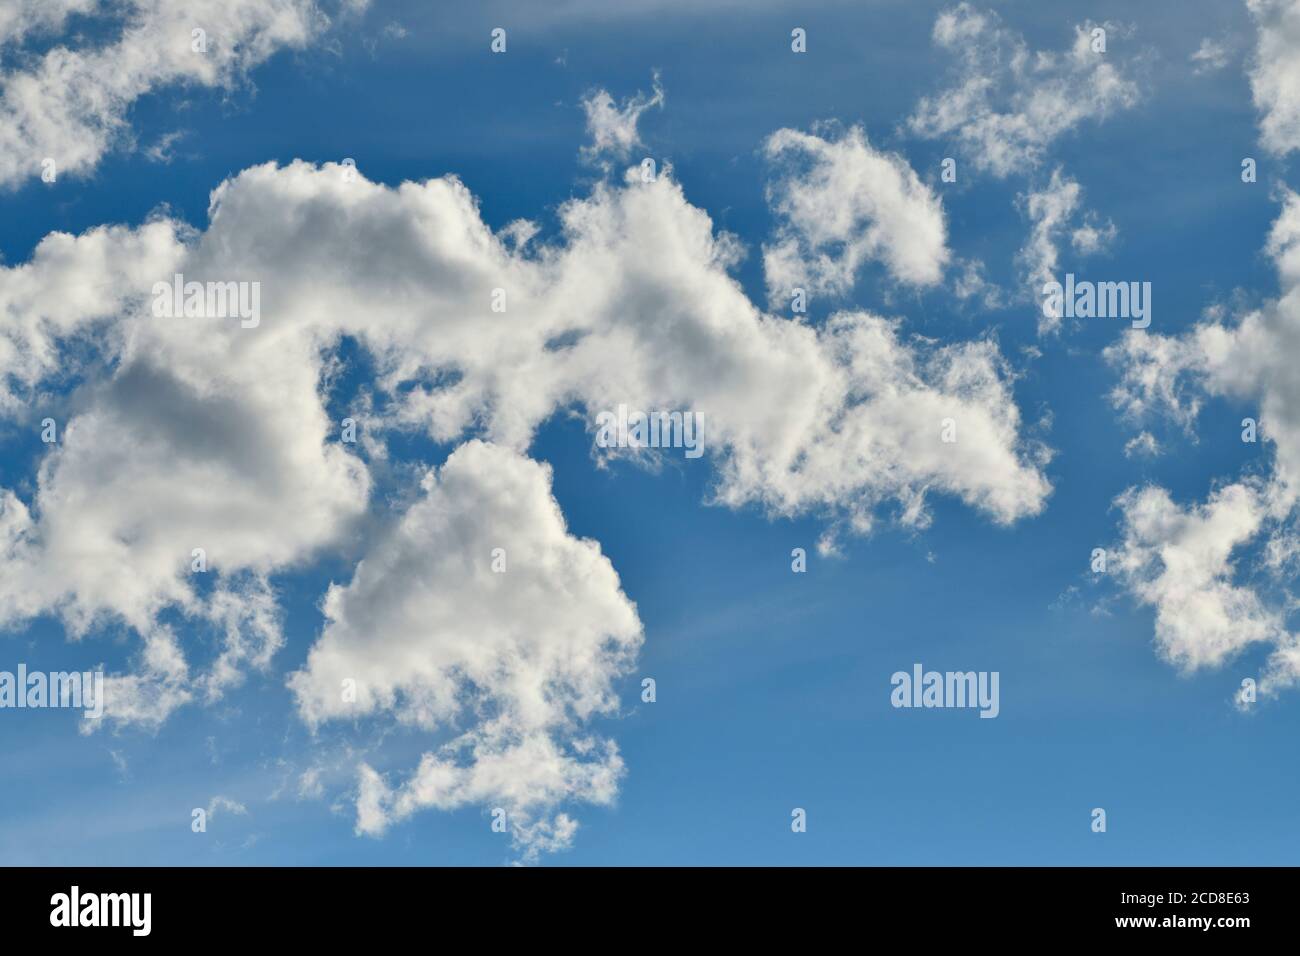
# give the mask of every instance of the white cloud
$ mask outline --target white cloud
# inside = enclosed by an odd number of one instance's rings
[[[220,814],[230,813],[236,815],[247,815],[248,811],[245,805],[228,797],[217,795],[212,798],[206,808],[206,821],[210,823]]]
[[[1202,353],[1193,337],[1178,338],[1156,335],[1126,335],[1106,350],[1107,359],[1120,368],[1122,381],[1110,392],[1111,403],[1133,421],[1141,421],[1151,414],[1165,414],[1190,431],[1205,400],[1199,389],[1190,387],[1186,379],[1194,374],[1202,359]],[[1214,325],[1209,334],[1213,336],[1219,327]]]
[[[1090,217],[1071,232],[1071,245],[1079,255],[1089,255],[1106,250],[1114,240],[1118,233],[1117,227],[1109,220],[1104,224],[1099,223],[1096,219]]]
[[[1124,449],[1125,457],[1156,457],[1161,453],[1160,444],[1150,432],[1143,431],[1125,443]]]
[[[1115,406],[1134,416],[1165,411],[1189,429],[1206,396],[1225,397],[1256,404],[1263,439],[1276,445],[1276,478],[1291,497],[1300,487],[1300,370],[1292,358],[1300,344],[1300,196],[1287,190],[1283,197],[1283,207],[1270,232],[1267,250],[1277,266],[1282,290],[1281,297],[1228,323],[1217,311],[1182,336],[1128,335],[1105,353],[1122,371],[1122,380],[1111,395]]]
[[[60,42],[27,65],[0,72],[0,185],[13,185],[41,173],[44,159],[53,159],[59,174],[89,174],[109,149],[131,137],[126,117],[134,101],[155,89],[176,85],[231,86],[246,73],[282,48],[302,48],[315,39],[330,22],[312,0],[131,0],[101,8],[117,17],[120,30],[111,42],[74,49]],[[45,9],[24,3],[0,15],[0,28],[8,15],[12,38],[26,31],[60,26],[68,9],[100,11],[100,5],[65,1]],[[193,30],[205,30],[205,52],[195,52]]]
[[[187,133],[178,130],[163,134],[153,145],[144,150],[144,154],[148,161],[165,164],[170,164],[174,158],[174,147]]]
[[[138,674],[108,679],[108,715],[153,725],[196,694],[209,701],[240,680],[244,667],[265,667],[282,640],[267,577],[335,540],[365,510],[370,480],[363,465],[337,443],[318,394],[321,344],[309,329],[281,329],[279,335],[255,336],[228,320],[160,319],[149,314],[152,283],[180,269],[192,277],[243,278],[245,264],[212,262],[213,248],[173,223],[156,221],[136,229],[98,229],[76,238],[55,233],[42,242],[29,263],[0,271],[0,303],[6,319],[0,342],[3,406],[10,415],[28,415],[24,402],[49,403],[37,389],[49,375],[63,375],[68,342],[97,347],[93,363],[75,371],[88,380],[53,412],[60,438],[43,459],[30,505],[7,491],[0,500],[0,621],[11,624],[47,611],[57,613],[74,636],[116,619],[136,631],[143,641]],[[174,633],[158,624],[159,613],[170,607],[182,611],[188,627],[214,635],[219,650],[209,669],[194,674]],[[195,548],[203,548],[216,583],[202,595],[191,565]]]
[[[1257,41],[1249,72],[1254,103],[1260,114],[1261,143],[1272,153],[1285,154],[1300,147],[1300,0],[1247,0],[1247,5],[1257,24]]]
[[[1032,225],[1031,235],[1018,254],[1028,294],[1041,304],[1043,284],[1054,281],[1064,281],[1060,264],[1059,243],[1067,233],[1070,237],[1071,245],[1078,255],[1088,255],[1105,249],[1116,236],[1117,230],[1112,222],[1101,223],[1092,211],[1081,212],[1082,191],[1079,184],[1057,167],[1045,187],[1020,195],[1019,200]],[[1039,309],[1039,334],[1048,334],[1058,331],[1062,321],[1059,316],[1047,316]]]
[[[323,780],[325,768],[319,767],[311,767],[299,774],[297,792],[298,799],[320,800],[324,795],[325,791]]]
[[[960,58],[955,85],[937,96],[921,98],[908,122],[913,133],[931,139],[954,138],[964,148],[967,162],[1000,178],[1039,166],[1053,141],[1086,121],[1103,119],[1113,112],[1133,106],[1139,98],[1138,84],[1115,65],[1125,57],[1111,42],[1124,31],[1116,24],[1085,22],[1076,26],[1071,47],[1063,52],[1031,51],[1020,34],[1001,26],[997,13],[981,13],[965,2],[938,15],[932,35],[935,44]],[[1109,46],[1104,54],[1092,50],[1092,30],[1106,29]]]
[[[159,728],[175,710],[193,700],[194,694],[190,686],[190,670],[178,641],[172,629],[155,625],[143,634],[143,645],[134,673],[106,675],[104,682],[104,718],[82,720],[81,729],[86,735],[99,730],[110,720],[151,729]]]
[[[526,731],[545,729],[571,710],[579,720],[614,706],[608,684],[641,641],[635,609],[621,593],[616,573],[595,542],[570,537],[550,489],[550,467],[502,447],[475,440],[460,446],[437,472],[430,472],[422,482],[423,496],[407,510],[396,527],[365,556],[348,586],[332,586],[324,602],[326,629],[292,684],[307,722],[399,709],[403,718],[424,727],[444,726],[471,703],[474,690],[501,698],[491,701],[502,724]],[[356,702],[344,702],[339,690],[345,677],[357,681]],[[502,548],[505,572],[494,571],[493,551]]]
[[[538,248],[526,223],[492,233],[468,190],[453,177],[386,188],[334,165],[251,168],[216,188],[204,231],[165,221],[45,239],[29,263],[0,270],[0,374],[11,418],[58,378],[71,341],[92,347],[98,361],[75,369],[84,381],[60,418],[61,443],[48,452],[29,501],[4,491],[0,511],[0,620],[8,625],[52,611],[77,635],[107,621],[121,621],[141,636],[137,673],[114,676],[108,704],[117,718],[155,725],[184,702],[213,700],[270,660],[281,641],[272,576],[353,539],[356,523],[370,517],[371,470],[340,441],[322,394],[340,335],[354,336],[377,362],[376,397],[359,401],[364,444],[376,462],[391,431],[416,428],[460,447],[392,534],[372,544],[349,585],[330,591],[327,632],[295,687],[309,722],[341,716],[333,692],[344,672],[363,678],[362,711],[440,728],[465,716],[466,692],[507,705],[508,715],[486,717],[400,783],[362,770],[357,826],[368,833],[425,806],[511,800],[523,850],[565,841],[573,829],[556,814],[564,801],[609,802],[622,768],[615,748],[581,728],[612,705],[607,683],[623,668],[599,659],[598,634],[631,648],[636,618],[596,545],[567,536],[540,466],[524,458],[536,429],[559,410],[633,408],[702,412],[706,455],[716,469],[713,501],[783,515],[819,513],[834,527],[865,533],[884,503],[911,526],[926,524],[928,495],[948,493],[1004,524],[1040,512],[1052,488],[1042,472],[1048,452],[1022,437],[1011,372],[991,339],[941,345],[905,336],[898,321],[852,310],[815,326],[762,312],[729,273],[741,250],[663,174],[653,183],[602,184],[560,208],[560,237]],[[154,317],[148,300],[153,284],[181,271],[188,281],[260,281],[262,321]],[[465,561],[489,561],[494,538],[507,549],[512,595],[495,596]],[[206,548],[214,586],[197,590],[190,565],[192,548]],[[186,640],[159,622],[164,609],[181,612]],[[215,658],[201,662],[195,630],[215,639]],[[955,420],[957,442],[941,441],[944,418]],[[490,310],[496,288],[506,290],[506,312]],[[560,673],[568,683],[543,687],[541,673]]]
[[[1022,195],[1019,200],[1032,224],[1031,235],[1019,255],[1027,276],[1027,283],[1034,295],[1038,295],[1042,284],[1057,278],[1059,271],[1058,239],[1079,206],[1081,188],[1077,182],[1063,175],[1062,169],[1054,170],[1049,184],[1042,189]]]
[[[592,142],[582,150],[589,159],[604,155],[619,159],[626,158],[641,142],[638,126],[641,115],[653,106],[663,107],[665,96],[658,72],[653,76],[653,95],[647,96],[640,93],[624,100],[621,105],[616,104],[612,96],[604,89],[595,90],[583,99],[588,134]]]
[[[960,270],[953,285],[953,294],[960,300],[978,300],[985,310],[994,311],[1005,307],[1003,290],[995,283],[989,281],[985,276],[985,265],[980,259],[957,260]]]
[[[435,753],[426,753],[414,775],[394,792],[368,767],[362,767],[358,830],[375,835],[424,806],[450,809],[468,804],[500,805],[508,811],[517,838],[528,844],[527,828],[556,806],[570,800],[610,803],[623,767],[614,743],[591,736],[585,728],[592,717],[617,710],[613,681],[628,671],[643,637],[635,608],[622,592],[617,574],[596,543],[571,536],[550,490],[550,468],[498,446],[472,441],[455,450],[441,469],[425,476],[424,494],[358,566],[350,584],[331,587],[323,605],[327,623],[304,668],[290,679],[302,713],[309,723],[388,712],[428,730],[455,727],[459,733]],[[356,701],[346,700],[341,688],[353,680]]]
[[[955,494],[1003,522],[1038,513],[1050,487],[1037,468],[1037,450],[1023,444],[1009,377],[995,345],[982,341],[939,347],[899,336],[896,323],[863,313],[846,313],[818,328],[762,313],[726,271],[739,258],[735,238],[714,233],[710,217],[687,202],[678,185],[665,175],[644,185],[633,172],[626,186],[598,185],[590,196],[561,207],[562,241],[524,256],[502,242],[483,225],[472,196],[453,178],[387,188],[297,164],[251,169],[216,191],[218,212],[205,242],[247,271],[256,263],[277,279],[264,285],[264,326],[354,331],[380,357],[380,389],[403,394],[387,425],[426,428],[438,441],[457,441],[472,427],[497,443],[523,450],[542,421],[576,402],[591,413],[615,407],[696,410],[705,415],[707,454],[721,469],[718,499],[733,506],[757,502],[783,515],[830,508],[863,516],[874,504],[893,499],[913,508],[928,491]],[[962,420],[971,442],[939,445],[940,420],[949,415]],[[492,289],[508,289],[507,312],[490,312]]]
[[[310,358],[291,354],[292,343],[282,338],[283,362],[268,339],[242,350],[216,336],[191,338],[194,348],[163,351],[159,339],[149,336],[140,351],[127,344],[122,365],[111,380],[88,390],[87,405],[67,422],[61,444],[44,460],[35,497],[38,520],[14,499],[6,506],[7,580],[0,588],[0,616],[14,618],[56,607],[74,632],[85,633],[101,612],[115,613],[142,634],[150,630],[160,608],[172,604],[227,628],[234,606],[258,618],[257,631],[267,626],[245,588],[234,603],[225,603],[222,591],[203,602],[194,595],[191,551],[204,548],[210,568],[227,581],[246,571],[263,587],[265,574],[288,565],[332,539],[364,509],[369,482],[363,465],[326,437],[335,431],[321,410]]]
[[[1156,609],[1155,635],[1158,648],[1167,659],[1184,670],[1219,666],[1251,643],[1280,640],[1286,634],[1278,613],[1268,610],[1253,589],[1233,585],[1232,553],[1255,537],[1265,520],[1267,507],[1259,489],[1237,482],[1213,493],[1205,504],[1184,509],[1174,503],[1165,489],[1151,486],[1127,491],[1115,501],[1123,516],[1123,539],[1113,563],[1128,588],[1140,602]]]
[[[166,274],[182,252],[173,224],[157,220],[132,230],[121,226],[99,227],[76,237],[63,233],[50,233],[38,245],[29,262],[0,272],[0,412],[13,415],[33,401],[35,386],[56,371],[68,369],[69,357],[61,349],[76,339],[116,348],[122,331],[115,320],[119,314],[139,304],[154,278]]]
[[[949,258],[942,202],[921,180],[903,157],[873,149],[861,127],[853,127],[835,141],[791,129],[781,129],[768,138],[763,149],[779,173],[768,189],[768,198],[780,219],[774,243],[764,247],[764,268],[771,299],[788,301],[794,287],[841,296],[850,291],[861,267],[870,260],[882,261],[895,281],[924,287],[937,283]]]
[[[99,6],[100,0],[7,0],[0,8],[0,45],[12,45],[25,39],[28,34],[49,33],[60,29],[71,15],[91,12]]]
[[[1199,74],[1217,71],[1226,66],[1229,58],[1229,50],[1226,44],[1208,37],[1202,39],[1198,49],[1191,54],[1189,58],[1194,65],[1194,72]]]
[[[895,322],[860,312],[842,313],[818,328],[761,313],[727,272],[737,249],[668,179],[597,190],[562,207],[563,242],[530,256],[512,251],[487,230],[468,191],[452,178],[390,188],[345,179],[339,167],[252,168],[214,191],[211,226],[187,245],[165,240],[167,225],[47,240],[31,263],[0,272],[0,301],[12,300],[17,334],[38,342],[49,359],[34,363],[18,347],[0,355],[23,386],[54,369],[54,345],[121,308],[128,316],[97,338],[121,362],[111,381],[91,390],[43,473],[42,522],[55,524],[54,496],[76,507],[76,524],[95,526],[86,496],[71,494],[73,478],[118,490],[128,504],[105,510],[104,548],[130,548],[139,583],[106,580],[92,589],[109,607],[127,607],[126,593],[141,598],[132,622],[147,622],[151,586],[203,540],[217,568],[265,573],[330,540],[345,519],[365,506],[366,469],[334,443],[320,403],[321,348],[343,332],[359,335],[380,361],[379,389],[401,394],[395,413],[375,426],[418,426],[440,441],[456,441],[475,426],[493,441],[522,450],[553,411],[577,401],[592,412],[617,406],[694,409],[706,414],[708,452],[722,471],[718,497],[732,506],[757,501],[784,515],[830,507],[859,512],[889,498],[912,505],[928,490],[954,493],[1003,522],[1035,514],[1050,488],[1035,464],[1038,451],[1022,445],[1010,381],[996,346],[987,341],[942,346],[902,338]],[[263,320],[256,330],[223,320],[161,320],[147,314],[139,292],[176,269],[189,277],[262,280]],[[96,283],[133,291],[102,296],[99,306],[58,311],[41,298],[58,288],[75,297]],[[950,415],[963,423],[963,440],[940,445],[939,421]],[[490,312],[492,288],[508,289],[508,312]],[[171,522],[165,544],[146,532],[152,521]],[[152,492],[134,513],[129,486]],[[172,583],[160,597],[177,601],[186,588]],[[112,457],[111,448],[128,446],[133,455]],[[154,490],[149,475],[166,476]]]
[[[1130,570],[1127,582],[1139,599],[1157,607],[1157,641],[1170,659],[1185,667],[1216,666],[1250,643],[1271,642],[1274,649],[1260,681],[1260,693],[1273,693],[1300,680],[1300,651],[1284,620],[1288,598],[1268,599],[1258,588],[1234,584],[1233,552],[1242,554],[1252,578],[1286,577],[1294,549],[1296,509],[1300,494],[1300,372],[1293,359],[1300,346],[1300,196],[1287,191],[1266,248],[1278,268],[1281,297],[1230,321],[1221,309],[1210,310],[1205,319],[1180,337],[1130,333],[1105,353],[1123,376],[1111,396],[1113,404],[1137,422],[1157,414],[1168,415],[1190,432],[1207,397],[1231,399],[1258,421],[1258,437],[1273,451],[1268,477],[1238,480],[1211,493],[1206,503],[1179,508],[1160,487],[1126,494],[1120,502],[1125,518]],[[1235,428],[1226,440],[1238,440]]]

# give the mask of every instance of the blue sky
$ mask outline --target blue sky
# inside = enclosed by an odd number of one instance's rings
[[[1053,453],[1038,469],[1052,487],[1041,505],[1007,521],[936,482],[924,501],[930,522],[909,525],[891,494],[868,506],[877,519],[869,534],[840,533],[834,555],[815,550],[852,501],[789,508],[718,504],[719,461],[665,454],[659,468],[595,455],[590,408],[574,400],[545,415],[520,452],[552,466],[552,492],[572,537],[596,541],[638,616],[644,643],[611,683],[617,702],[584,725],[616,745],[625,771],[609,801],[563,798],[531,812],[570,815],[580,827],[564,848],[531,856],[548,865],[773,864],[1287,864],[1300,848],[1293,807],[1300,771],[1289,754],[1300,706],[1283,670],[1255,704],[1233,705],[1243,678],[1273,673],[1287,647],[1292,566],[1266,560],[1292,538],[1285,421],[1255,445],[1239,441],[1240,422],[1289,392],[1271,365],[1238,381],[1208,358],[1165,368],[1201,406],[1191,421],[1146,395],[1147,417],[1128,417],[1108,396],[1144,356],[1103,354],[1130,334],[1125,320],[1089,319],[1045,335],[1022,253],[1034,228],[1023,197],[1046,189],[1055,168],[1080,185],[1081,199],[1056,242],[1059,272],[1153,283],[1152,340],[1193,344],[1195,330],[1261,310],[1287,343],[1278,260],[1266,247],[1293,177],[1290,143],[1262,134],[1262,117],[1289,104],[1266,96],[1265,20],[1239,4],[1007,3],[967,8],[1036,51],[1063,58],[1080,22],[1107,25],[1107,57],[1134,86],[1134,102],[1076,122],[1004,176],[981,166],[969,144],[909,127],[919,100],[952,88],[956,58],[931,38],[946,3],[645,4],[624,13],[576,2],[545,18],[523,4],[487,3],[468,11],[375,0],[360,14],[327,8],[334,22],[306,43],[234,69],[228,88],[160,80],[127,107],[111,149],[55,183],[11,176],[1,197],[4,321],[22,327],[19,268],[47,234],[161,217],[206,231],[211,190],[253,165],[355,161],[365,181],[386,187],[457,175],[494,232],[523,217],[539,225],[537,243],[565,246],[558,211],[650,155],[669,162],[684,199],[747,249],[730,273],[757,308],[768,308],[763,248],[783,226],[769,194],[782,177],[762,146],[777,129],[815,131],[829,143],[860,126],[873,150],[898,155],[942,206],[949,257],[940,282],[909,285],[871,256],[844,291],[813,295],[807,323],[820,328],[832,312],[865,310],[939,344],[995,341],[1019,418],[1018,453],[1039,442]],[[321,604],[410,507],[424,469],[441,468],[464,440],[490,432],[478,422],[450,437],[390,427],[383,455],[358,449],[374,480],[357,518],[266,572],[284,639],[270,660],[208,703],[192,699],[153,724],[114,719],[88,734],[68,710],[0,710],[0,862],[17,864],[496,865],[527,857],[528,839],[491,830],[492,792],[390,818],[380,832],[358,832],[358,765],[374,767],[395,797],[424,755],[481,718],[468,712],[437,728],[402,722],[399,706],[312,726],[287,680],[305,669],[327,623]],[[1249,487],[1267,513],[1206,578],[1254,596],[1227,630],[1263,636],[1216,656],[1196,617],[1210,612],[1160,570],[1187,542],[1126,533],[1125,489],[1163,488],[1185,516],[1227,485]],[[57,513],[37,474],[52,450],[40,442],[40,418],[76,421],[132,361],[112,337],[80,331],[55,340],[60,363],[31,379],[5,367],[15,400],[0,414],[0,482],[39,517]],[[7,592],[0,670],[104,669],[112,675],[140,672],[145,636],[112,603],[77,637],[59,599],[30,614]],[[1000,672],[1000,716],[986,721],[969,709],[901,710],[890,706],[890,675],[918,663],[940,670]],[[364,342],[346,334],[327,343],[340,368],[320,389],[322,410],[334,422],[374,393],[376,422],[397,409]],[[619,103],[650,90],[657,71],[666,99],[633,121],[640,143],[628,153],[590,160],[584,100],[604,89]],[[115,41],[114,16],[80,14],[23,44],[29,59],[62,42],[77,50]],[[164,602],[149,627],[171,628],[196,675],[218,655],[217,634]],[[980,260],[997,305],[954,294],[959,261]],[[1068,232],[1086,222],[1114,225],[1114,238],[1086,258]],[[1088,567],[1096,546],[1127,555],[1134,569],[1098,577]],[[1199,71],[1191,57],[1206,38],[1222,46],[1222,64]],[[147,148],[177,130],[169,162],[150,160]],[[1125,454],[1126,443],[1147,431],[1161,453]],[[190,831],[191,809],[216,807],[203,834]],[[509,30],[505,55],[487,49],[494,26]],[[790,52],[791,28],[807,29],[808,53]],[[539,599],[566,620],[561,586]],[[791,573],[791,549],[808,550],[808,573]],[[1258,160],[1258,183],[1241,182],[1242,157]],[[958,182],[941,182],[940,162],[957,157]],[[39,566],[46,578],[80,574],[51,561]],[[790,831],[794,807],[807,809],[807,833]],[[0,66],[6,88],[31,59]],[[1107,832],[1091,832],[1092,808],[1106,808]],[[645,676],[658,683],[655,703],[639,699]]]

